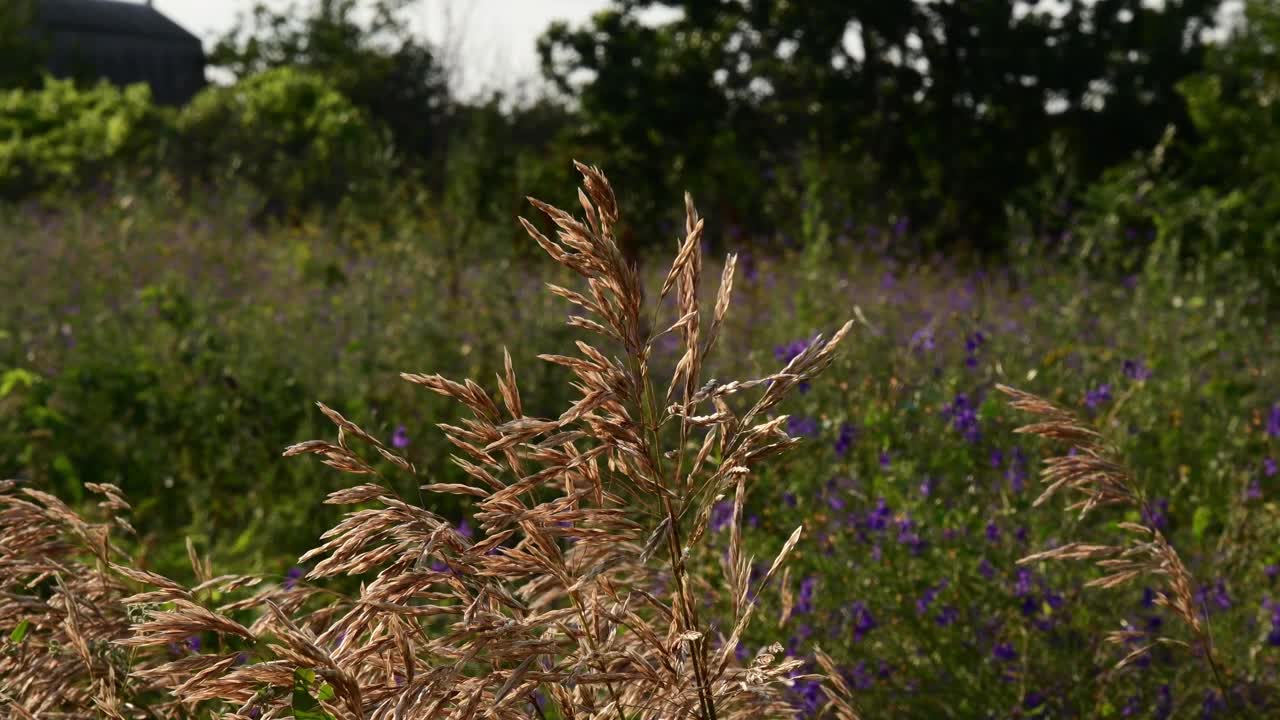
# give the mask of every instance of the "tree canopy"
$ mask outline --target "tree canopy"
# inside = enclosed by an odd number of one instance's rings
[[[539,42],[545,76],[581,106],[581,135],[607,147],[616,173],[628,184],[669,195],[674,177],[702,176],[704,194],[738,196],[739,167],[716,168],[717,158],[746,157],[769,166],[787,163],[805,146],[817,147],[826,163],[871,173],[854,187],[875,189],[869,201],[878,208],[932,224],[949,240],[977,243],[1002,222],[1005,202],[1027,192],[1055,161],[1068,163],[1071,174],[1086,179],[1156,142],[1167,125],[1190,127],[1177,84],[1204,66],[1205,31],[1213,26],[1218,0],[1169,0],[1157,8],[1139,0],[1067,1],[1033,5],[996,0],[888,3],[877,0],[741,0],[736,2],[619,0],[582,27],[554,24]],[[661,8],[666,21],[645,21]]]

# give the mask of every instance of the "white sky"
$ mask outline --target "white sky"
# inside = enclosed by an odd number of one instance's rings
[[[553,20],[563,19],[578,24],[608,5],[608,0],[419,0],[406,14],[414,27],[436,45],[441,45],[460,59],[457,87],[465,95],[496,87],[509,89],[537,76],[539,67],[535,44],[537,38]],[[238,13],[249,13],[255,0],[153,0],[153,6],[207,42],[232,26]],[[288,0],[268,0],[268,4],[278,7],[288,7]],[[298,6],[307,7],[313,0],[298,0]]]

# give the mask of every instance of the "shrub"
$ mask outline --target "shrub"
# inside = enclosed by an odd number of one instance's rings
[[[61,80],[46,76],[42,87],[34,90],[18,89],[0,93],[0,196],[18,197],[42,190],[73,187],[97,180],[114,170],[155,157],[160,152],[165,124],[164,114],[152,104],[149,87],[140,84],[121,89],[104,82],[87,89],[78,88],[72,80]]]
[[[231,86],[207,88],[183,110],[178,120],[188,171],[211,180],[238,178],[249,182],[264,196],[268,205],[291,207],[326,205],[365,197],[390,168],[390,149],[379,130],[323,76],[289,66],[260,72]]]

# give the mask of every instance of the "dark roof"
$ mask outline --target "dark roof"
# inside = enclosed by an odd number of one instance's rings
[[[39,22],[47,31],[67,30],[181,40],[199,43],[200,39],[149,5],[119,0],[39,0]]]

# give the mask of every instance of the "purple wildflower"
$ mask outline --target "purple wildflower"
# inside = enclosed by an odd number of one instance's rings
[[[1096,409],[1112,400],[1111,388],[1110,384],[1104,383],[1091,390],[1086,393],[1085,404],[1089,409]]]
[[[1273,404],[1269,412],[1267,420],[1266,429],[1267,434],[1273,438],[1280,438],[1280,404]]]
[[[849,422],[845,422],[840,425],[839,433],[834,444],[834,448],[836,455],[842,458],[846,456],[856,438],[857,432],[856,426]]]
[[[905,216],[900,216],[895,222],[892,229],[893,235],[900,240],[908,231],[910,223],[909,217]]]
[[[918,489],[920,493],[923,497],[929,497],[936,486],[936,482],[932,477],[926,476],[921,482]]]
[[[1280,602],[1273,601],[1268,597],[1263,599],[1261,606],[1265,610],[1270,612],[1270,617],[1271,629],[1267,637],[1268,644],[1272,646],[1280,646]]]
[[[1263,472],[1264,476],[1269,478],[1275,476],[1280,469],[1275,459],[1270,457],[1266,457],[1263,462]]]
[[[1224,578],[1219,577],[1212,587],[1209,594],[1210,598],[1218,608],[1223,610],[1230,609],[1234,603],[1226,587]]]
[[[866,520],[867,529],[875,531],[882,531],[887,527],[888,523],[892,516],[892,510],[888,505],[885,499],[882,497],[877,499],[875,507],[868,514]]]
[[[959,619],[959,612],[957,608],[951,605],[947,605],[943,607],[935,618],[935,622],[940,626],[945,627],[953,624]]]
[[[898,535],[897,540],[900,544],[908,546],[911,550],[913,554],[918,555],[924,550],[927,545],[916,530],[916,523],[908,517],[898,521]]]
[[[292,566],[287,572],[282,586],[286,589],[293,589],[297,584],[298,580],[302,578],[305,573],[304,568],[297,566]]]
[[[961,434],[966,440],[972,443],[977,443],[981,436],[976,409],[966,394],[961,393],[956,395],[952,403],[944,408],[942,415],[950,420],[955,430]]]
[[[877,627],[876,620],[864,603],[860,601],[856,601],[851,605],[851,610],[853,622],[854,640],[859,641],[871,631]]]
[[[966,359],[965,363],[968,368],[975,368],[978,364],[978,359],[977,355],[979,350],[985,342],[985,337],[979,330],[965,340]]]
[[[1020,493],[1024,489],[1026,480],[1029,478],[1029,473],[1026,455],[1020,447],[1015,447],[1007,469],[1005,475],[1010,484],[1011,489],[1016,493]]]
[[[935,586],[928,588],[925,592],[916,602],[917,613],[922,615],[928,612],[928,611],[940,592],[947,587],[948,581],[944,578]]]
[[[1206,692],[1202,707],[1201,717],[1207,720],[1217,715],[1218,711],[1226,709],[1227,705],[1221,695],[1215,690],[1210,690]]]
[[[1142,514],[1144,521],[1153,528],[1159,530],[1166,530],[1168,526],[1169,500],[1165,498],[1161,498],[1156,501],[1154,505],[1149,504],[1143,509]]]
[[[1245,499],[1249,501],[1260,500],[1263,494],[1260,482],[1256,479],[1250,480],[1250,482],[1245,491]]]
[[[798,598],[795,608],[795,612],[802,614],[812,612],[813,607],[812,603],[817,581],[815,576],[809,575],[802,581]]]
[[[999,541],[1001,536],[999,527],[993,520],[986,525],[985,533],[987,540],[994,543]]]
[[[1006,642],[997,643],[993,648],[992,653],[996,659],[1006,662],[1014,661],[1018,658],[1018,654],[1011,643]]]
[[[1123,361],[1123,372],[1125,376],[1131,380],[1139,382],[1145,381],[1151,377],[1151,371],[1141,359],[1127,359]]]
[[[733,512],[733,503],[728,500],[722,500],[713,507],[710,522],[710,529],[714,532],[720,532],[727,528],[732,520]]]
[[[774,353],[776,358],[785,364],[789,364],[809,347],[811,341],[803,340],[796,340],[786,344],[775,347]],[[796,386],[800,393],[806,393],[809,389],[810,385],[807,381],[800,383]]]
[[[1018,569],[1014,587],[1014,592],[1015,596],[1022,597],[1029,595],[1031,591],[1032,574],[1028,569]]]
[[[863,690],[870,689],[874,684],[874,679],[866,665],[866,661],[859,661],[850,674],[851,685],[856,689]]]
[[[801,416],[793,416],[788,419],[787,430],[788,434],[794,437],[816,437],[820,431],[819,423],[816,418]]]
[[[1273,625],[1267,636],[1267,641],[1269,645],[1275,647],[1280,646],[1280,626],[1273,624]]]
[[[1155,713],[1152,717],[1156,720],[1167,720],[1170,716],[1173,709],[1173,701],[1170,687],[1167,683],[1159,688],[1157,696]]]
[[[399,425],[394,431],[391,442],[393,446],[398,449],[406,448],[409,444],[409,438],[406,427],[403,425]]]
[[[918,351],[927,352],[933,350],[936,346],[932,328],[926,327],[913,332],[909,342],[910,347]]]
[[[827,698],[822,689],[822,682],[818,680],[803,680],[796,683],[796,689],[799,693],[802,702],[801,711],[801,717],[815,717]]]

